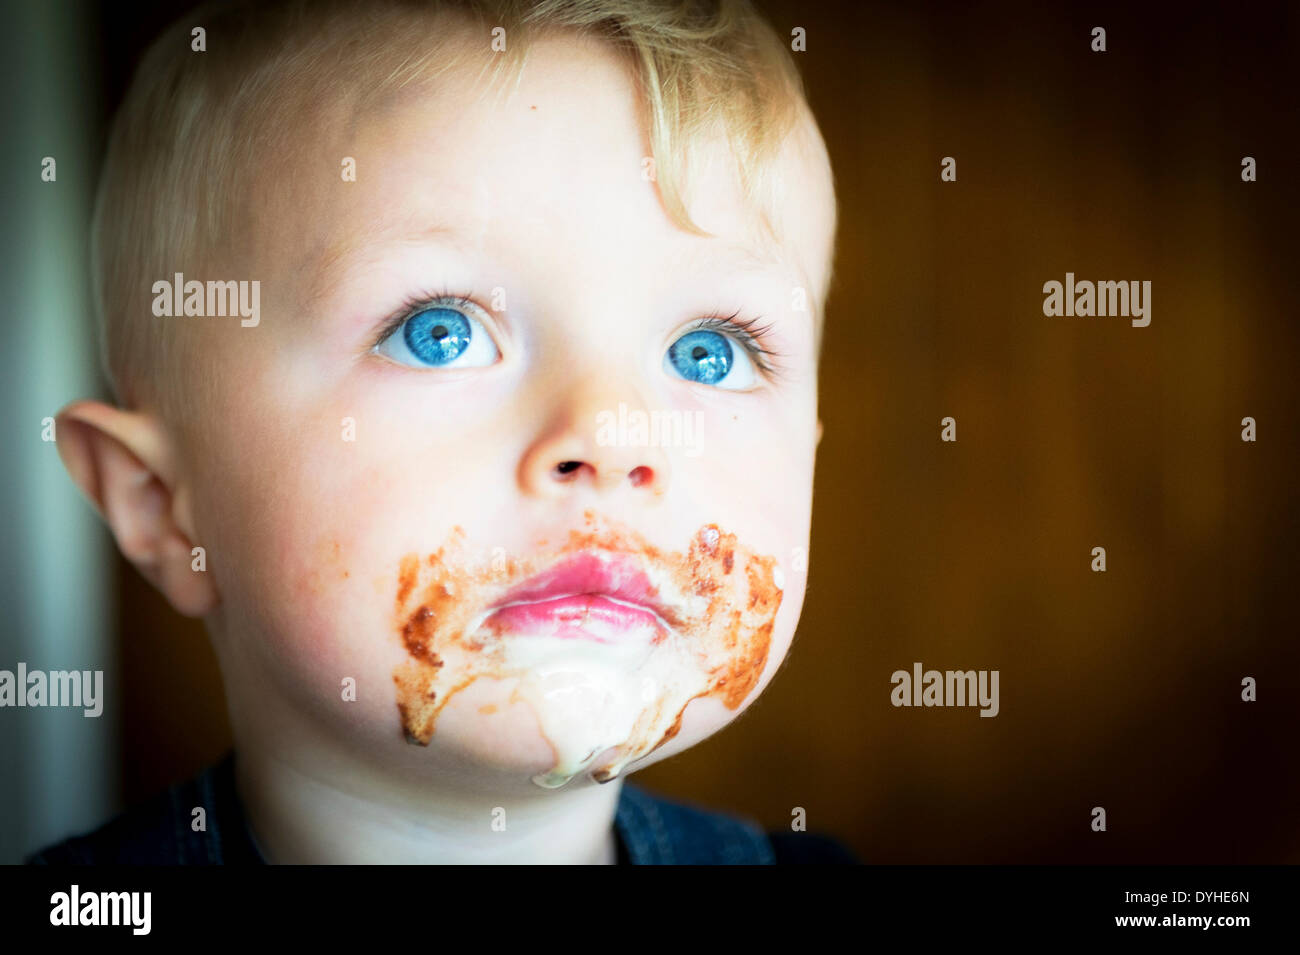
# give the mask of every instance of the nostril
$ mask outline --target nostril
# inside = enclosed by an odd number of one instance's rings
[[[553,469],[553,473],[557,481],[570,482],[585,467],[590,467],[586,462],[575,460],[559,462]],[[654,480],[655,471],[649,466],[638,466],[628,472],[627,477],[632,486],[637,487],[650,483]],[[596,469],[591,466],[592,473],[596,474]],[[612,475],[612,471],[607,473]]]

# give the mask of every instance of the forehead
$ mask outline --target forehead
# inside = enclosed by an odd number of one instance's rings
[[[332,185],[321,193],[295,189],[280,234],[325,285],[336,267],[369,253],[381,255],[384,244],[441,241],[515,261],[541,249],[563,248],[575,262],[617,259],[628,269],[691,267],[704,262],[742,271],[780,270],[820,299],[828,281],[835,210],[829,163],[815,123],[802,103],[798,124],[781,148],[774,169],[780,190],[774,241],[757,229],[752,204],[743,196],[728,143],[721,135],[702,141],[690,179],[689,209],[694,222],[712,236],[695,236],[671,222],[654,188],[647,120],[630,60],[604,42],[571,34],[549,34],[531,41],[522,70],[505,83],[487,84],[490,50],[479,36],[467,36],[458,42],[482,46],[483,62],[462,48],[459,64],[426,85],[409,87],[364,112],[345,107],[316,131],[339,141],[322,151],[355,159],[356,182],[346,182],[334,171]],[[292,225],[308,213],[311,226]]]

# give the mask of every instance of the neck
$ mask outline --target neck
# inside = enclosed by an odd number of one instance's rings
[[[213,641],[227,687],[228,710],[236,746],[235,785],[250,832],[265,861],[276,864],[472,864],[485,863],[616,864],[617,850],[614,822],[624,780],[600,784],[580,775],[558,790],[548,790],[534,784],[526,773],[493,769],[459,759],[439,746],[436,735],[430,747],[341,737],[356,726],[330,722],[290,704],[278,688],[267,683],[262,670],[222,641]]]
[[[561,790],[545,790],[528,783],[536,792],[513,788],[508,795],[490,786],[474,787],[457,773],[457,786],[386,777],[373,763],[305,746],[293,747],[292,755],[239,743],[236,759],[236,785],[252,835],[266,862],[280,864],[477,864],[481,863],[614,864],[618,858],[613,822],[623,781],[599,784],[577,779]]]

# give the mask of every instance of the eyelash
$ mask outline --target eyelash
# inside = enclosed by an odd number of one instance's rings
[[[762,324],[759,317],[741,318],[739,310],[729,315],[716,312],[697,320],[687,329],[686,333],[702,329],[721,331],[728,331],[750,355],[755,364],[769,376],[777,375],[776,367],[766,359],[779,357],[779,353],[765,346],[768,334],[772,327],[771,323]]]
[[[392,315],[383,321],[379,332],[370,346],[370,350],[374,350],[401,327],[409,319],[420,312],[434,306],[450,306],[464,309],[468,306],[477,306],[469,294],[454,293],[445,288],[441,291],[434,293],[421,293],[409,295]]]
[[[716,311],[696,320],[682,334],[702,329],[729,332],[748,353],[757,366],[769,376],[778,375],[777,369],[768,359],[779,358],[781,354],[764,345],[772,323],[762,323],[760,317],[742,318],[739,311],[729,314]],[[408,296],[393,314],[382,322],[380,330],[368,349],[373,351],[413,316],[426,309],[437,305],[464,308],[477,305],[469,294],[453,292],[447,288],[435,293],[419,293]]]

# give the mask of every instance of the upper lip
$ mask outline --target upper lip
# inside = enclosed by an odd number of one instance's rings
[[[638,606],[655,614],[666,624],[678,618],[675,607],[661,598],[638,559],[630,555],[604,550],[584,550],[566,557],[508,591],[493,607],[494,611],[510,605],[541,602],[562,597],[591,594]]]

